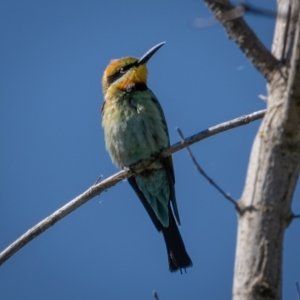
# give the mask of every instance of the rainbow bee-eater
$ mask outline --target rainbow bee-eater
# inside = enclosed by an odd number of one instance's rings
[[[148,159],[170,145],[168,130],[164,114],[160,104],[154,94],[147,86],[147,70],[146,63],[159,48],[163,46],[164,42],[153,47],[140,58],[128,57],[112,60],[104,72],[102,81],[104,97],[104,103],[102,109],[103,118],[102,123],[105,135],[106,147],[114,163],[121,168],[127,167],[144,159]],[[158,231],[162,232],[167,249],[170,272],[174,272],[192,266],[192,262],[186,250],[177,226],[180,222],[174,187],[175,182],[172,157],[168,156],[157,161],[149,168],[129,178],[129,182],[144,206]]]

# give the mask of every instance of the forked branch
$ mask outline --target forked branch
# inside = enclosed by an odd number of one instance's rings
[[[113,175],[99,183],[94,185],[46,218],[34,226],[4,250],[0,254],[0,265],[1,265],[29,242],[52,226],[57,222],[76,209],[91,199],[100,194],[104,191],[115,185],[119,182],[139,172],[148,167],[155,161],[161,157],[166,157],[188,146],[221,132],[241,126],[262,118],[265,113],[265,109],[257,112],[234,119],[209,128],[182,141],[175,144],[164,150],[158,155],[148,160],[144,160],[130,167],[130,169],[123,170]]]
[[[242,17],[243,14],[242,7],[234,7],[229,0],[205,0],[206,5],[210,8],[216,19],[222,24],[226,31],[229,38],[234,40],[250,61],[264,77],[269,82],[272,78],[273,71],[277,69],[280,63],[262,43],[256,35],[247,24]]]

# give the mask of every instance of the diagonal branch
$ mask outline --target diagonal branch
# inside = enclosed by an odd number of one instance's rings
[[[182,149],[199,141],[222,132],[244,125],[262,118],[267,110],[261,110],[217,125],[209,128],[184,140],[173,145],[154,157],[148,160],[144,160],[130,167],[130,169],[125,169],[111,176],[99,183],[94,185],[87,190],[47,217],[30,229],[0,253],[0,265],[1,265],[29,242],[52,226],[57,222],[76,209],[91,199],[125,179],[135,174],[140,172],[151,165],[155,161],[161,157],[166,157]]]
[[[231,197],[229,193],[227,193],[210,177],[207,174],[202,168],[197,161],[191,150],[189,146],[186,147],[186,148],[191,159],[199,173],[214,187],[230,202],[232,203],[239,214],[241,214],[241,210],[238,205],[236,201]],[[178,128],[177,127],[177,131],[181,139],[181,141],[184,141],[184,137],[182,131]]]
[[[217,20],[222,24],[226,31],[230,39],[234,40],[250,61],[264,77],[268,82],[272,79],[272,74],[276,69],[279,65],[279,62],[271,53],[261,42],[255,34],[247,24],[241,16],[243,12],[238,8],[232,5],[229,0],[203,0],[210,9],[214,15]]]

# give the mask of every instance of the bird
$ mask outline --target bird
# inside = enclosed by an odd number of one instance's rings
[[[151,48],[140,58],[128,57],[112,60],[105,70],[102,79],[104,102],[102,106],[102,126],[104,130],[105,144],[113,163],[121,169],[127,168],[144,159],[148,159],[159,153],[170,144],[168,129],[163,110],[157,98],[147,85],[147,63],[154,53],[166,43],[162,42]],[[178,228],[180,221],[175,193],[175,180],[172,157],[168,156],[158,160],[145,170],[127,179],[148,213],[156,229],[163,234],[167,251],[169,268],[170,272],[183,271],[192,266],[192,262],[187,252]]]

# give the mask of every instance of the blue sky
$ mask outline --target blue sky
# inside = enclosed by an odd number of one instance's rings
[[[92,185],[100,175],[108,177],[118,170],[112,163],[105,149],[100,110],[103,100],[100,82],[104,70],[111,59],[127,56],[140,56],[157,43],[166,40],[166,45],[159,50],[148,64],[149,74],[148,84],[160,101],[167,119],[172,144],[179,140],[175,128],[179,127],[188,136],[224,121],[265,108],[265,103],[257,97],[266,93],[265,82],[219,25],[198,29],[191,25],[195,18],[211,16],[203,1],[113,1],[38,1],[2,0],[0,6],[1,55],[0,122],[1,153],[0,158],[1,205],[0,216],[0,250],[5,248],[28,229]],[[176,178],[176,190],[182,225],[180,230],[194,265],[185,275],[169,273],[165,247],[162,236],[157,232],[147,214],[127,182],[123,182],[85,204],[34,240],[0,267],[0,299],[153,299],[151,292],[156,289],[161,299],[231,299],[237,219],[234,208],[197,173],[186,152],[182,151],[173,156]],[[203,168],[227,191],[236,199],[240,198],[243,188],[251,146],[260,122],[251,124],[213,137],[193,146],[192,151]],[[300,281],[300,260],[299,225],[296,220],[287,230],[285,240],[283,294],[285,299],[296,299],[295,281]],[[270,47],[273,35],[274,20],[250,15],[246,20],[266,45]],[[293,206],[295,213],[300,211],[298,188]],[[263,1],[264,7],[275,8],[275,1]],[[251,4],[263,4],[260,0]]]

